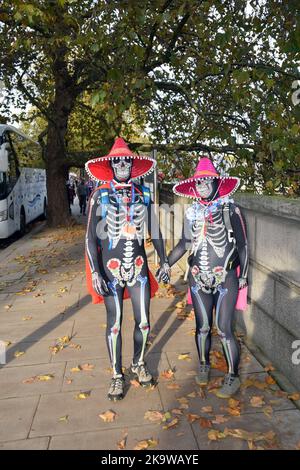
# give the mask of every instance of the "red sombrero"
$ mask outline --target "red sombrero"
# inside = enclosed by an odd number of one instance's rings
[[[113,178],[113,172],[109,161],[116,157],[129,157],[133,159],[133,163],[131,173],[131,177],[132,179],[140,177],[152,172],[156,165],[156,161],[152,158],[147,156],[139,156],[133,153],[122,138],[117,137],[108,155],[95,158],[86,162],[85,168],[90,177],[96,180],[104,182],[110,182]]]
[[[216,178],[220,180],[220,182],[218,190],[220,197],[228,196],[235,192],[239,188],[240,181],[238,177],[223,176],[218,173],[211,160],[206,157],[204,157],[199,160],[195,173],[192,177],[177,183],[175,185],[173,188],[174,193],[181,196],[197,199],[201,202],[201,199],[197,193],[196,188],[196,182],[202,179],[207,179]]]

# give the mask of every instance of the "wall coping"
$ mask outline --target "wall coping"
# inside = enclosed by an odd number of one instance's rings
[[[256,212],[260,212],[265,214],[277,216],[288,219],[293,220],[300,222],[300,199],[292,199],[286,198],[282,196],[263,196],[254,194],[237,192],[234,196],[235,201],[242,207]]]

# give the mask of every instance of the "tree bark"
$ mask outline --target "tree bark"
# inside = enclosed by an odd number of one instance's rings
[[[68,120],[73,104],[74,100],[65,88],[57,89],[54,102],[51,111],[52,119],[48,124],[47,141],[45,151],[47,186],[48,206],[47,210],[49,226],[54,227],[65,225],[69,225],[71,221],[71,216],[70,216],[65,174],[66,156],[65,141],[65,137],[67,130]]]

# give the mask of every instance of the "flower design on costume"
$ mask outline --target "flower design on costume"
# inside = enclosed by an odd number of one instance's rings
[[[107,263],[107,267],[114,277],[118,282],[121,287],[125,286],[125,281],[130,287],[136,283],[138,277],[142,270],[145,261],[143,257],[140,255],[135,258],[135,259],[128,270],[127,263],[123,264],[120,259],[114,258],[110,259]]]

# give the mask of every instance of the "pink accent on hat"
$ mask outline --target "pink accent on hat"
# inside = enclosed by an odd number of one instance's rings
[[[201,202],[201,198],[197,193],[196,186],[196,182],[202,179],[207,179],[216,178],[220,180],[219,189],[218,189],[220,197],[228,196],[236,191],[239,185],[240,181],[237,177],[222,176],[218,173],[211,160],[206,157],[202,157],[199,161],[197,165],[195,173],[192,177],[177,183],[175,185],[173,188],[174,193],[181,196],[197,199]]]
[[[86,162],[85,168],[90,177],[96,180],[104,182],[108,182],[112,180],[114,176],[110,163],[111,160],[116,157],[128,157],[132,158],[133,162],[131,173],[131,177],[132,179],[140,177],[152,172],[156,165],[156,161],[152,158],[147,156],[140,156],[133,153],[129,148],[125,141],[121,137],[117,137],[109,153],[105,156],[101,157],[97,157]]]

